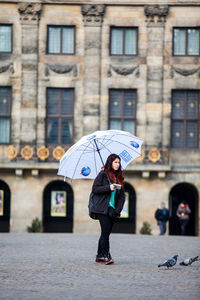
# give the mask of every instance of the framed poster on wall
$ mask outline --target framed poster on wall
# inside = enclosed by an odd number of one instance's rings
[[[125,192],[125,201],[123,209],[121,213],[121,218],[129,218],[129,193],[127,192]]]
[[[67,215],[66,205],[67,203],[67,196],[66,191],[51,191],[51,203],[50,216],[53,217],[66,217]]]
[[[0,190],[0,216],[3,216],[4,204],[4,190]]]

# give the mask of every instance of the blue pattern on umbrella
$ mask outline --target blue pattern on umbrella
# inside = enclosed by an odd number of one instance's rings
[[[120,159],[121,158],[127,163],[132,160],[132,156],[125,150],[123,150],[119,155]]]
[[[87,176],[91,173],[91,169],[88,167],[83,167],[81,171],[81,173],[83,176]]]
[[[135,148],[139,148],[139,144],[134,141],[130,141],[130,145],[134,147]]]

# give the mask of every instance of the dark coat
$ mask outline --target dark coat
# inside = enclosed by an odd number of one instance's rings
[[[101,171],[97,176],[93,184],[92,191],[95,195],[95,199],[94,203],[93,212],[106,215],[108,212],[108,207],[111,195],[110,184],[108,180],[108,178],[105,172]],[[117,190],[115,198],[115,203],[116,211],[115,209],[116,214],[120,216],[121,211],[122,211],[125,200],[125,195],[124,188],[120,189],[122,190]]]
[[[180,221],[181,220],[189,220],[189,215],[191,212],[191,211],[188,205],[186,205],[183,207],[182,208],[180,203],[177,209],[176,214]]]
[[[157,209],[155,213],[155,217],[157,221],[161,221],[166,222],[169,220],[169,210],[165,208],[166,212],[166,214],[163,214],[162,209]]]

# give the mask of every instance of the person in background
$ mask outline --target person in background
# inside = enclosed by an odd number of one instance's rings
[[[186,230],[189,220],[189,215],[191,212],[191,211],[188,205],[185,201],[182,201],[179,205],[177,209],[176,214],[179,220],[181,231],[181,235],[185,235],[186,234]]]
[[[166,208],[165,203],[163,200],[161,203],[161,208],[156,210],[155,215],[155,217],[157,221],[158,225],[160,229],[160,235],[164,235],[166,232],[166,224],[169,219],[169,210]]]

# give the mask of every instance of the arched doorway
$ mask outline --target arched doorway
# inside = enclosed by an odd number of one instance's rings
[[[126,198],[125,202],[124,207],[121,213],[121,217],[116,219],[112,232],[117,233],[135,233],[136,216],[135,211],[136,213],[136,194],[134,189],[129,183],[125,183],[125,186],[124,184]]]
[[[178,207],[179,204],[184,200],[187,202],[191,210],[190,219],[187,228],[186,234],[191,236],[198,235],[198,231],[197,233],[198,227],[198,194],[197,190],[192,184],[186,183],[180,183],[178,184],[177,184],[172,188],[170,192],[169,203],[170,216],[169,225],[169,234],[172,235],[180,235],[180,227],[178,219],[176,215],[176,211]]]
[[[10,191],[9,187],[4,181],[0,180],[0,232],[9,232],[10,228]]]
[[[45,187],[43,195],[43,226],[44,232],[73,232],[73,191],[70,185],[65,182],[57,180],[51,182]]]

